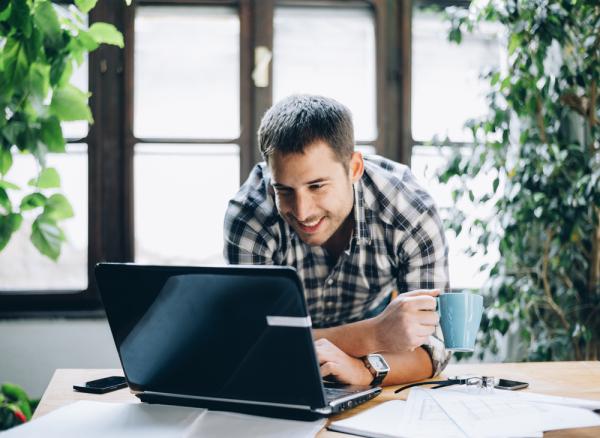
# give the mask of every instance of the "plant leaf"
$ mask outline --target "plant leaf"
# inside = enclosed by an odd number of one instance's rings
[[[26,76],[29,68],[29,63],[26,56],[25,50],[21,42],[15,40],[9,37],[3,49],[4,55],[4,75],[13,88],[21,83]]]
[[[51,47],[55,48],[61,46],[62,42],[62,32],[57,14],[50,1],[37,2],[34,12],[34,23],[36,24],[37,28],[41,30],[44,36],[45,40],[49,42]]]
[[[43,119],[41,122],[41,127],[40,136],[42,141],[48,148],[49,152],[54,152],[61,153],[65,152],[65,144],[66,144],[59,121],[55,116],[51,116],[47,119]]]
[[[1,206],[6,210],[4,211],[8,213],[12,211],[12,205],[5,188],[0,187],[0,206]]]
[[[49,217],[57,221],[73,217],[74,213],[71,205],[65,196],[61,194],[54,194],[47,200],[44,212],[45,216]]]
[[[60,177],[56,169],[48,167],[42,170],[37,178],[29,181],[28,185],[39,188],[60,188]]]
[[[11,147],[7,148],[0,145],[0,174],[5,176],[12,166],[13,160],[10,148]]]
[[[10,189],[15,190],[20,190],[20,187],[17,185],[8,181],[4,180],[0,180],[0,188]]]
[[[123,37],[121,33],[117,29],[114,25],[106,23],[99,22],[91,25],[88,32],[91,37],[99,44],[105,43],[117,46],[123,48],[124,44]]]
[[[32,193],[24,197],[21,202],[20,206],[20,210],[23,211],[31,210],[39,207],[43,207],[46,204],[47,200],[46,196],[38,192]]]
[[[36,62],[31,64],[27,82],[30,89],[36,97],[38,97],[42,102],[48,94],[49,88],[49,82],[50,66],[45,64]]]
[[[85,14],[95,7],[97,0],[75,0],[75,3],[78,8],[81,12]]]
[[[93,120],[90,109],[87,104],[88,94],[82,91],[70,84],[66,84],[55,90],[52,99],[50,106],[51,113],[63,121],[70,121],[85,120],[93,124]]]
[[[33,222],[32,226],[31,241],[38,250],[44,255],[55,261],[57,260],[60,255],[61,244],[65,239],[64,233],[58,226],[55,221],[42,214]]]
[[[10,240],[11,236],[15,232],[19,229],[22,222],[22,215],[15,213],[10,213],[7,215],[0,215],[0,252],[4,249]]]

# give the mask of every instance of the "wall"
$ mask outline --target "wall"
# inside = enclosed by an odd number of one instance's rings
[[[32,398],[41,397],[56,368],[120,368],[119,360],[106,319],[79,320],[75,319],[36,319],[34,320],[0,320],[0,382],[10,382],[20,384]]]

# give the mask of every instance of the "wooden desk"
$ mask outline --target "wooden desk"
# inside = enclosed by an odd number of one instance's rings
[[[600,400],[600,362],[556,362],[534,363],[483,364],[450,365],[442,375],[447,376],[463,374],[472,374],[487,375],[529,382],[531,391],[545,394],[558,395]],[[73,391],[72,386],[78,383],[112,375],[123,375],[120,369],[58,369],[54,374],[34,415],[34,419],[77,400],[94,400],[108,402],[127,402],[136,403],[140,401],[130,393],[127,388],[103,395],[86,394]],[[389,387],[378,397],[352,410],[336,416],[332,420],[348,417],[383,402],[397,398],[393,393],[394,387]],[[600,427],[590,428],[557,431],[545,433],[544,437],[600,437]],[[345,435],[324,430],[319,433],[318,438],[329,438],[345,436]]]

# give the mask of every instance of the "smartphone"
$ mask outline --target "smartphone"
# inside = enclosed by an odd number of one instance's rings
[[[495,388],[499,389],[508,390],[516,390],[523,389],[528,387],[528,383],[524,382],[516,381],[505,379],[499,379],[497,385],[496,383]]]
[[[127,383],[125,377],[117,376],[111,376],[109,377],[103,378],[86,382],[82,385],[73,385],[73,389],[77,391],[89,393],[101,394],[127,387]]]

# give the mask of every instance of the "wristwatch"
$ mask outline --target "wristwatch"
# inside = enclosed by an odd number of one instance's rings
[[[373,379],[370,384],[373,386],[381,384],[384,379],[390,370],[389,366],[381,354],[368,354],[362,358],[363,363],[372,375]]]

